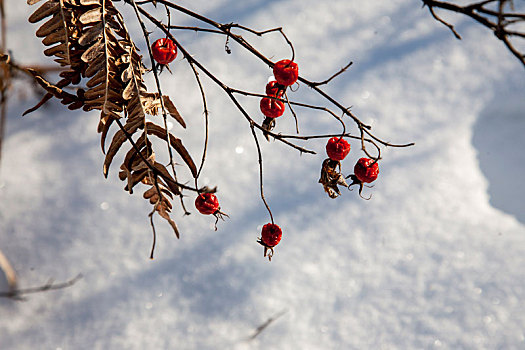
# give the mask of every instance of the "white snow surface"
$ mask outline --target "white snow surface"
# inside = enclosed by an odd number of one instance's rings
[[[384,148],[380,175],[367,202],[346,189],[338,200],[330,200],[317,182],[324,153],[324,139],[303,143],[319,153],[304,156],[278,142],[262,142],[266,196],[284,233],[271,263],[262,257],[262,247],[256,243],[261,226],[270,220],[259,197],[257,154],[248,124],[222,91],[204,78],[211,116],[209,152],[200,184],[218,185],[222,209],[231,216],[213,232],[213,219],[194,212],[191,195],[186,202],[194,214],[184,218],[176,200],[173,214],[183,235],[177,240],[164,220],[156,219],[158,239],[155,260],[148,260],[152,237],[147,214],[151,208],[139,191],[130,197],[117,177],[118,156],[106,180],[102,174],[103,156],[96,131],[99,113],[71,112],[55,101],[27,116],[20,115],[39,99],[20,84],[12,90],[0,175],[0,247],[16,269],[21,288],[45,284],[50,278],[60,283],[82,272],[83,278],[71,288],[29,295],[23,303],[0,298],[0,349],[525,349],[525,170],[525,74],[523,67],[488,30],[463,17],[442,15],[455,23],[464,40],[458,41],[416,1],[283,0],[279,1],[195,1],[178,2],[224,23],[236,22],[260,29],[282,26],[294,44],[301,74],[308,79],[322,81],[351,60],[354,66],[324,89],[347,105],[382,138],[396,143],[415,142],[414,148]],[[177,32],[180,42],[222,80],[238,88],[262,92],[271,70],[230,40],[231,56],[224,53],[224,38],[201,33]],[[182,139],[196,160],[200,159],[204,135],[201,98],[186,62],[180,58],[170,65],[174,74],[162,73],[163,92],[171,96],[188,123],[187,131],[175,125],[172,131]],[[8,0],[9,48],[23,64],[49,63],[27,17],[34,9],[18,1]],[[326,114],[297,108],[301,133],[340,132],[339,123]],[[261,39],[246,35],[266,55],[276,60],[290,56],[288,47],[276,33]],[[352,152],[343,162],[343,172],[348,175],[362,153],[355,141]],[[303,85],[291,98],[326,104]],[[126,14],[128,26],[144,48],[135,20],[122,3],[116,3]],[[278,121],[277,130],[292,134],[295,126],[290,114]],[[258,99],[242,98],[249,112],[259,120]],[[259,325],[277,315],[281,315],[254,339],[249,339]],[[189,26],[196,23],[178,14],[172,20]],[[178,176],[191,179],[182,165]],[[8,288],[2,276],[0,290]]]

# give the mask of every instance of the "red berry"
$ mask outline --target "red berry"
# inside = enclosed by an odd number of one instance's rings
[[[262,227],[261,240],[266,246],[271,248],[277,245],[280,241],[282,237],[282,232],[281,228],[277,225],[275,224],[269,223],[265,225]]]
[[[170,63],[176,58],[177,54],[177,47],[171,39],[167,38],[160,38],[153,43],[151,48],[153,57],[159,64],[165,65]]]
[[[299,74],[298,70],[298,66],[295,62],[285,59],[275,63],[273,69],[273,73],[276,80],[279,84],[286,86],[290,86],[294,84],[298,79]]]
[[[328,140],[326,147],[326,151],[329,158],[335,161],[341,161],[347,156],[350,151],[351,147],[347,141],[342,138],[337,137],[333,137]]]
[[[270,81],[266,86],[266,95],[271,96],[273,96],[281,98],[284,92],[284,86],[280,85],[277,81]]]
[[[197,209],[201,214],[208,215],[216,213],[219,209],[219,203],[217,198],[214,194],[210,193],[202,193],[196,198],[195,202],[195,206]]]
[[[379,171],[378,163],[371,159],[367,158],[361,158],[356,164],[354,168],[354,172],[357,179],[364,183],[369,183],[374,181],[377,179]]]
[[[271,118],[276,118],[282,116],[285,110],[285,106],[283,102],[272,98],[266,97],[261,99],[260,104],[260,108],[262,112],[266,117]]]

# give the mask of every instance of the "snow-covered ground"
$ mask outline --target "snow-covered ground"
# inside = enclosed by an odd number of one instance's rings
[[[320,153],[314,156],[303,155],[276,142],[263,144],[266,196],[285,235],[271,263],[264,259],[256,239],[268,216],[258,196],[258,163],[249,126],[221,91],[206,82],[211,115],[210,151],[201,182],[219,186],[221,206],[230,216],[214,233],[212,218],[195,214],[183,219],[178,209],[173,213],[183,234],[178,241],[164,222],[157,219],[158,241],[155,260],[148,260],[151,236],[147,215],[150,205],[138,193],[130,197],[117,177],[117,161],[106,181],[102,175],[103,156],[96,131],[98,113],[71,113],[56,102],[22,119],[21,113],[38,99],[18,88],[11,97],[0,175],[0,247],[14,265],[22,288],[46,283],[51,278],[61,282],[82,273],[83,279],[70,288],[27,296],[25,303],[0,298],[0,349],[525,349],[525,187],[522,180],[525,173],[525,77],[523,67],[490,32],[466,19],[452,16],[464,40],[458,41],[416,1],[285,0],[281,1],[179,1],[222,22],[238,22],[262,29],[283,25],[295,48],[302,75],[312,80],[323,80],[351,60],[355,64],[326,90],[349,106],[383,138],[395,142],[416,142],[413,148],[384,150],[380,176],[373,189],[371,201],[360,200],[355,190],[334,201],[328,198],[317,183],[325,140],[307,143]],[[178,34],[182,43],[222,79],[240,88],[261,92],[271,72],[232,43],[232,56],[224,54],[224,40],[206,35],[187,32]],[[174,129],[198,160],[202,143],[202,108],[198,91],[184,60],[172,64],[173,75],[163,74],[163,90],[171,95],[189,125],[186,131]],[[33,8],[8,0],[9,47],[24,64],[44,62],[41,45],[26,19]],[[339,129],[333,118],[300,109],[299,124],[305,134]],[[277,59],[290,55],[286,46],[277,35],[253,40],[264,53]],[[351,173],[354,161],[362,155],[356,142],[350,155],[343,163],[343,173]],[[259,325],[279,315],[256,339],[249,339]],[[315,97],[303,86],[293,96],[313,102]],[[278,124],[279,131],[293,131],[293,122],[283,118]],[[249,111],[258,116],[257,99]],[[190,25],[183,16],[172,19]],[[0,278],[0,291],[8,287]]]

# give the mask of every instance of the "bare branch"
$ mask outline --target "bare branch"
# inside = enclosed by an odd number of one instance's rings
[[[518,23],[525,23],[525,13],[515,13],[511,5],[509,11],[507,11],[506,3],[513,5],[511,0],[488,0],[470,4],[465,6],[461,6],[448,2],[433,0],[422,0],[424,6],[428,7],[431,14],[435,19],[446,26],[452,31],[456,38],[461,39],[460,35],[456,31],[453,26],[436,15],[434,8],[437,8],[465,15],[473,19],[493,32],[496,37],[502,41],[507,48],[522,64],[525,68],[525,53],[517,49],[511,41],[509,37],[525,38],[525,31],[516,31],[509,29],[509,26]],[[487,5],[498,2],[497,11],[486,7]]]
[[[82,274],[79,274],[75,277],[65,282],[59,283],[55,283],[52,279],[42,286],[23,289],[16,289],[6,292],[0,292],[0,297],[11,298],[17,300],[24,300],[23,296],[27,294],[31,294],[43,292],[47,291],[63,289],[71,286],[75,284],[79,280],[83,277]]]
[[[274,322],[285,314],[286,314],[287,310],[284,310],[271,317],[266,321],[257,327],[253,334],[247,339],[249,340],[253,340],[258,336],[269,326]]]
[[[346,71],[353,63],[354,62],[350,62],[340,70],[327,79],[321,82],[315,82],[311,83],[315,86],[318,86],[327,84],[335,78]]]

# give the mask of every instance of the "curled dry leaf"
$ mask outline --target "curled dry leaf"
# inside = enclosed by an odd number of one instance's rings
[[[321,174],[319,181],[322,184],[325,191],[329,196],[331,198],[337,198],[341,194],[339,190],[338,185],[348,187],[344,177],[337,168],[340,168],[340,164],[339,161],[335,161],[328,158],[324,160],[322,165]]]

